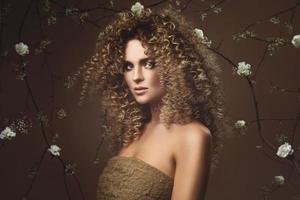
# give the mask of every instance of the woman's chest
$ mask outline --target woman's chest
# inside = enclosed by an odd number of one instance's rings
[[[144,134],[138,140],[133,142],[127,146],[120,149],[118,156],[133,157],[139,159],[152,166],[156,168],[170,177],[174,178],[175,174],[176,164],[174,156],[174,139],[175,135],[171,131],[167,131],[163,129],[149,129],[142,133]]]

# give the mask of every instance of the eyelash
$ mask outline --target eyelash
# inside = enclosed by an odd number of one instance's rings
[[[155,67],[155,65],[153,61],[147,61],[144,63],[144,67],[145,66],[149,64],[152,66],[150,68],[148,67],[145,68],[150,69],[151,69]],[[128,66],[131,66],[132,68],[132,64],[125,64],[123,68],[124,68],[125,71],[129,71],[131,69],[128,69]]]
[[[145,62],[144,66],[147,66],[145,65],[150,64],[151,65],[150,69],[154,68],[155,65],[153,61],[148,61],[146,62]]]
[[[124,64],[123,68],[125,72],[126,71],[129,71],[128,66],[131,64]]]

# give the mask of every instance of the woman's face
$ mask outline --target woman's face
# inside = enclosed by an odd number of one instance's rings
[[[128,40],[125,50],[125,55],[123,68],[124,74],[124,78],[131,92],[135,98],[137,102],[141,104],[154,103],[158,100],[160,100],[164,93],[164,88],[160,85],[159,76],[159,70],[158,66],[155,66],[154,60],[150,57],[146,55],[144,51],[146,50],[142,45],[140,41],[136,39]]]

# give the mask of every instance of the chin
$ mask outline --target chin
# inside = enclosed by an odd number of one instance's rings
[[[135,100],[140,104],[144,104],[142,105],[149,104],[156,102],[158,99],[156,98],[149,98],[140,96],[136,96],[138,97],[135,97]]]
[[[142,96],[137,95],[133,97],[135,98],[135,100],[140,104],[148,104],[152,101],[154,100],[148,95],[140,95]]]
[[[148,100],[137,98],[135,98],[138,103],[141,104],[149,104],[150,101]]]

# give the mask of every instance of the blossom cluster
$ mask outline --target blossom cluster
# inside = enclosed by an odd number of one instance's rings
[[[54,24],[56,24],[57,20],[57,18],[55,16],[51,15],[52,16],[49,16],[47,20],[48,26],[50,26]]]
[[[22,42],[18,42],[20,43],[15,44],[15,49],[18,54],[22,56],[27,55],[25,54],[29,54],[29,49],[28,45]]]
[[[253,32],[255,31],[246,30],[246,31],[238,33],[233,35],[233,40],[238,42],[240,39],[245,39],[253,37],[254,37],[257,35]]]
[[[279,185],[283,185],[285,180],[286,179],[282,176],[275,176],[274,179],[275,184]]]
[[[287,158],[286,157],[293,154],[294,150],[293,150],[291,145],[289,143],[285,142],[284,144],[280,145],[278,149],[276,154],[278,154],[276,155],[283,158]]]
[[[134,14],[139,15],[141,15],[142,11],[143,13],[144,7],[140,2],[136,2],[131,8],[131,10]]]
[[[31,120],[27,119],[25,118],[27,117],[22,117],[24,118],[17,119],[12,122],[10,126],[11,127],[19,133],[24,134],[28,134],[28,129],[32,127],[32,124]]]
[[[211,46],[212,41],[208,40],[208,38],[206,37],[201,29],[196,28],[195,27],[194,32],[196,35],[201,41],[201,42],[209,47]]]
[[[288,42],[285,38],[275,37],[269,37],[265,39],[269,42],[267,46],[268,54],[271,56],[273,56],[274,52],[280,49],[280,48],[285,46]]]
[[[66,112],[62,107],[57,113],[57,117],[60,119],[62,119],[66,117],[67,116]]]
[[[7,127],[1,132],[0,137],[0,139],[5,140],[3,139],[8,139],[10,140],[14,137],[16,137],[16,133],[9,127]]]
[[[300,48],[300,34],[293,36],[293,38],[291,42],[296,48]]]
[[[79,9],[78,8],[70,7],[69,8],[65,8],[65,15],[67,16],[78,15],[79,11]]]
[[[234,125],[235,128],[245,128],[246,126],[246,121],[242,120],[237,120]]]
[[[54,156],[60,156],[60,154],[61,148],[59,146],[55,145],[51,145],[48,149],[49,152]]]
[[[241,76],[248,76],[252,74],[251,69],[251,65],[246,63],[245,61],[241,61],[243,62],[239,62],[238,65],[237,69],[236,70],[237,74]]]
[[[51,41],[47,39],[43,40],[41,40],[39,45],[40,46],[36,48],[35,51],[35,55],[39,54],[40,53],[44,51],[42,50],[45,50],[50,43],[51,45]]]
[[[272,17],[269,21],[274,24],[279,24],[280,23],[280,19],[277,17]]]

